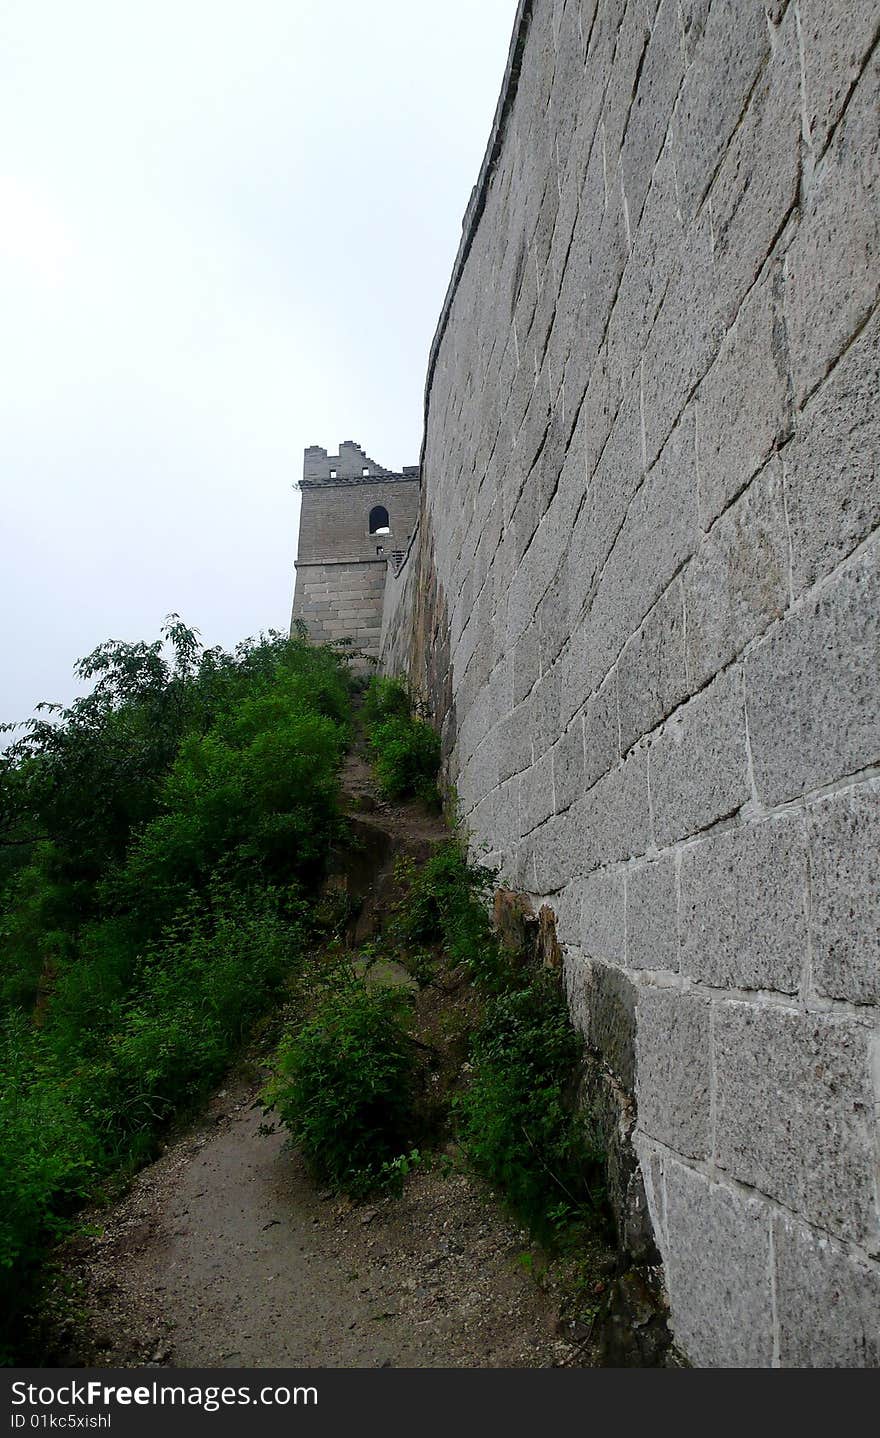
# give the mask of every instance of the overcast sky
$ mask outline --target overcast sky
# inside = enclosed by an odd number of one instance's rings
[[[73,662],[105,638],[153,638],[166,612],[176,610],[210,642],[231,645],[246,635],[289,622],[303,447],[356,438],[377,461],[393,468],[419,460],[425,362],[500,88],[516,0],[156,0],[0,0],[0,484],[2,488],[2,672],[0,719],[22,719],[39,699],[70,700]]]

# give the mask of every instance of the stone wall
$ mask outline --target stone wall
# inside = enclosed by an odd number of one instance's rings
[[[419,506],[419,471],[416,465],[395,473],[377,464],[353,441],[345,441],[334,456],[318,445],[305,450],[292,623],[302,621],[315,643],[345,639],[370,658],[378,655],[386,572],[395,553],[405,550],[416,523]],[[371,531],[371,516],[379,506],[388,517],[381,533]]]
[[[371,561],[314,563],[298,562],[292,622],[304,621],[310,639],[317,643],[330,643],[348,639],[357,650],[368,656],[378,656],[387,563],[383,558]]]
[[[422,506],[409,673],[433,702],[473,847],[557,914],[570,1001],[635,1168],[617,1208],[623,1228],[644,1194],[664,1266],[676,1342],[694,1365],[814,1366],[880,1364],[880,1219],[878,1209],[880,714],[880,481],[878,477],[878,15],[871,0],[538,0],[520,5],[502,94],[431,355],[427,387]]]

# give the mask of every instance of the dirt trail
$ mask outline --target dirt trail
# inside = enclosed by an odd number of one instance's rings
[[[283,1132],[261,1133],[260,1072],[246,1067],[216,1095],[199,1121],[171,1142],[160,1159],[142,1171],[121,1203],[92,1215],[97,1232],[72,1244],[64,1267],[78,1294],[78,1311],[55,1340],[56,1361],[100,1366],[247,1367],[523,1367],[589,1363],[585,1350],[557,1320],[555,1300],[529,1271],[528,1240],[481,1185],[467,1175],[437,1166],[409,1178],[402,1198],[355,1206],[316,1192],[298,1156],[286,1148]],[[365,866],[352,885],[375,911],[386,903],[396,853],[424,857],[446,833],[440,820],[414,807],[394,808],[378,801],[367,764],[352,754],[343,781],[362,834]]]

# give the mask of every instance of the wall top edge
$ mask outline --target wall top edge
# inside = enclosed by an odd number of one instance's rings
[[[482,163],[463,218],[461,238],[435,333],[430,347],[424,395],[424,427],[419,467],[424,474],[425,447],[427,436],[427,420],[433,375],[454,298],[485,206],[487,193],[502,146],[509,116],[517,92],[522,59],[535,0],[519,0],[503,80]]]

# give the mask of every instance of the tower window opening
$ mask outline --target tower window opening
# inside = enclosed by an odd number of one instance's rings
[[[369,533],[373,535],[386,534],[390,533],[390,523],[388,511],[384,506],[379,505],[372,508],[369,515]]]
[[[337,477],[337,473],[336,469],[330,468],[330,478],[332,479]]]
[[[364,467],[362,470],[362,477],[369,477],[370,471],[368,467]]]

